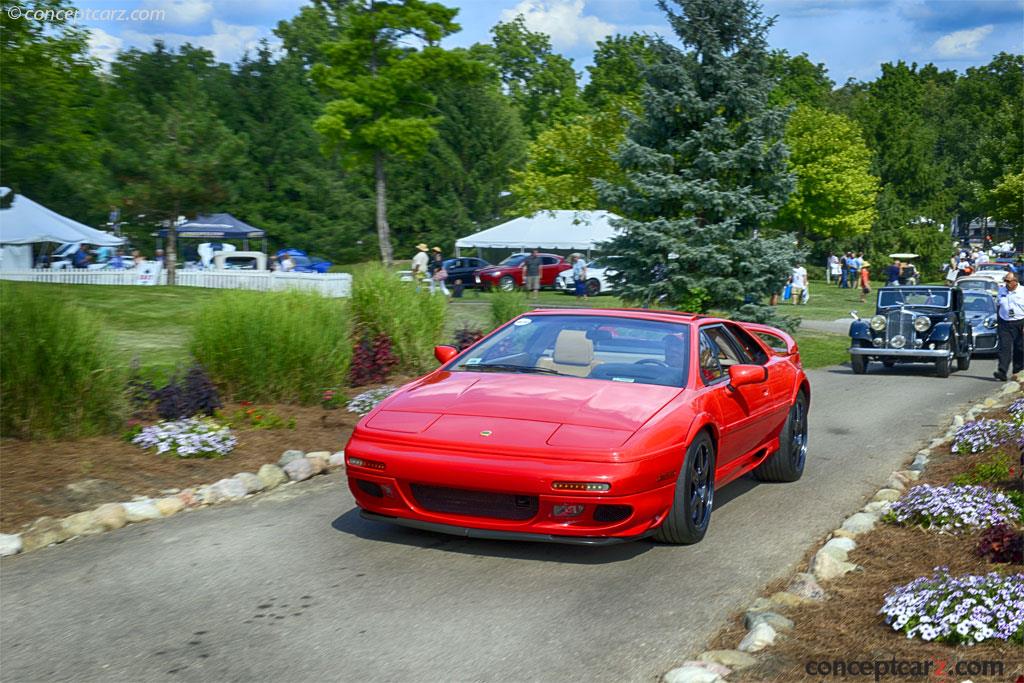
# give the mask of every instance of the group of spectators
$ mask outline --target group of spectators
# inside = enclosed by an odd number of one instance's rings
[[[81,244],[70,258],[72,268],[86,269],[95,264],[99,264],[111,269],[124,270],[139,267],[148,260],[137,249],[133,249],[128,257],[121,249],[105,246],[100,246],[91,250],[87,244]],[[165,260],[163,250],[157,248],[154,260],[161,263]]]
[[[826,282],[830,284],[835,283],[838,288],[858,288],[871,287],[863,283],[869,282],[870,273],[864,274],[870,267],[870,263],[865,260],[862,252],[847,251],[838,255],[834,253],[829,253],[826,263]]]
[[[962,277],[970,275],[977,271],[981,265],[991,262],[990,256],[985,250],[977,248],[973,249],[962,249],[952,254],[949,260],[943,267],[946,280],[951,283]],[[1018,277],[1024,275],[1024,256],[1018,256],[1015,262],[1007,264],[1008,268]]]
[[[418,288],[423,281],[427,280],[429,284],[429,291],[432,296],[437,291],[450,299],[452,295],[446,284],[448,273],[444,265],[443,251],[437,246],[430,248],[426,243],[419,243],[416,247],[417,251],[412,260],[412,277]],[[457,281],[456,286],[458,290],[457,294],[461,297],[462,281]]]

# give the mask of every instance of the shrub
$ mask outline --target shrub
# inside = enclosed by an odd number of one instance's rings
[[[379,334],[372,341],[368,335],[363,335],[361,340],[355,347],[350,369],[350,383],[353,387],[385,382],[392,369],[398,364],[398,359],[392,352],[392,345],[390,339],[384,334]]]
[[[526,296],[522,292],[514,291],[505,292],[498,290],[492,295],[491,306],[491,315],[493,328],[497,328],[512,319],[530,310]]]
[[[919,525],[936,531],[958,533],[974,529],[983,529],[999,523],[1004,523],[1016,516],[1018,510],[1006,496],[981,486],[956,486],[935,487],[928,485],[921,485],[913,488],[892,505],[887,521],[905,525]]]
[[[456,348],[461,351],[467,348],[475,343],[485,335],[481,330],[465,325],[455,332],[453,341]]]
[[[247,402],[243,402],[243,407],[237,410],[230,416],[226,416],[218,412],[216,416],[231,428],[236,429],[242,427],[271,430],[278,429],[296,429],[296,421],[294,417],[285,418],[271,410],[253,406]]]
[[[906,632],[908,639],[917,636],[924,640],[955,644],[979,642],[990,639],[1007,640],[1018,643],[1024,642],[1024,574],[1004,576],[994,572],[983,576],[971,575],[952,577],[946,567],[937,567],[932,577],[921,577],[903,586],[896,587],[887,593],[880,611],[894,630]]]
[[[324,297],[316,293],[295,291],[273,292],[231,291],[206,303],[197,313],[190,347],[194,356],[207,370],[228,398],[264,402],[291,402],[314,405],[320,398],[320,388],[326,384],[343,385],[347,379],[352,350],[349,335],[349,317],[344,302]]]
[[[198,364],[193,364],[186,373],[184,378],[179,378],[177,372],[172,375],[166,385],[154,391],[152,397],[156,402],[156,412],[162,419],[171,420],[201,415],[212,416],[222,405],[217,390],[203,368]]]
[[[156,448],[158,454],[170,452],[182,458],[201,457],[223,457],[233,449],[237,441],[228,427],[208,418],[187,418],[174,421],[162,421],[154,425],[145,427],[132,439],[132,443],[144,448]]]
[[[396,391],[398,387],[388,386],[368,390],[354,397],[347,402],[347,411],[361,415],[365,415],[371,411],[376,405]]]
[[[1006,453],[998,453],[989,461],[975,464],[971,471],[954,477],[953,484],[970,485],[986,483],[997,483],[1006,481],[1010,478],[1013,471],[1013,461]]]
[[[997,524],[983,533],[976,548],[976,554],[994,563],[1024,563],[1024,535],[1008,524]]]
[[[448,301],[441,295],[431,296],[424,287],[418,293],[412,284],[400,281],[394,273],[378,266],[364,268],[353,280],[351,310],[354,321],[364,333],[374,337],[385,335],[391,340],[393,353],[397,356],[401,368],[406,371],[421,372],[436,365],[433,355],[433,347],[441,342]]]
[[[0,318],[4,334],[0,346],[0,392],[3,402],[0,418],[0,435],[21,438],[70,438],[105,433],[118,433],[127,410],[123,362],[116,357],[112,341],[103,331],[98,321],[84,309],[53,294],[53,290],[39,290],[33,285],[4,283],[0,291]]]

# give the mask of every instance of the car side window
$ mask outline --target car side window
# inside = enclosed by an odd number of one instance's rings
[[[717,344],[712,340],[706,332],[702,330],[699,336],[699,357],[700,377],[705,384],[711,384],[721,379],[725,376],[725,371],[720,361],[721,351]]]
[[[700,355],[701,375],[707,385],[727,376],[729,366],[750,363],[749,359],[725,328],[720,324],[701,327],[700,346]]]
[[[738,325],[729,324],[728,330],[748,357],[750,362],[759,365],[765,365],[768,361],[768,356],[760,345],[748,332]]]
[[[542,265],[547,266],[551,265],[555,265],[558,263],[558,259],[554,257],[546,256],[542,258]]]

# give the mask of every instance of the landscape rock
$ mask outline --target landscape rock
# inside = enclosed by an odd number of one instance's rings
[[[169,488],[161,490],[161,494],[165,496],[174,495],[180,493],[181,489],[177,488]]]
[[[782,615],[771,611],[748,611],[745,615],[744,620],[744,624],[747,629],[752,629],[761,623],[766,623],[770,626],[777,632],[792,630],[795,625],[793,621]]]
[[[718,683],[724,679],[716,673],[705,668],[691,665],[675,668],[663,675],[663,679],[664,683]]]
[[[721,664],[713,662],[709,662],[702,660],[689,660],[682,663],[681,667],[687,667],[689,666],[701,668],[713,672],[722,677],[728,676],[732,671],[731,669]]]
[[[23,550],[27,552],[53,544],[66,541],[70,535],[59,520],[48,517],[43,517],[36,520],[27,531],[23,532],[21,536]]]
[[[812,601],[789,592],[776,592],[769,599],[773,608],[776,609],[789,608],[801,606]]]
[[[276,465],[270,464],[265,464],[260,467],[257,474],[266,489],[272,489],[288,481],[288,477],[282,468]]]
[[[863,508],[864,512],[874,515],[883,515],[889,512],[891,506],[891,502],[881,501],[871,501]]]
[[[305,458],[305,452],[298,450],[286,450],[279,459],[277,463],[278,466],[284,468],[289,463],[301,458]]]
[[[6,534],[0,533],[0,557],[12,555],[19,553],[22,549],[22,540],[20,535],[16,534]]]
[[[284,471],[292,481],[302,481],[310,478],[316,473],[314,464],[304,457],[290,462],[284,467]]]
[[[774,629],[766,623],[760,623],[748,632],[741,641],[737,649],[743,652],[757,652],[774,644],[776,633]]]
[[[310,463],[314,470],[314,474],[320,474],[327,471],[328,468],[326,459],[310,455],[306,458]]]
[[[748,653],[737,650],[711,650],[702,653],[699,658],[703,661],[721,664],[734,670],[738,670],[750,667],[757,663],[757,659]]]
[[[180,491],[176,496],[181,500],[185,507],[189,508],[197,506],[202,502],[195,489],[189,488]]]
[[[83,536],[101,533],[106,530],[104,526],[96,516],[94,511],[84,511],[86,512],[77,513],[67,517],[62,520],[62,525],[70,536]]]
[[[1002,395],[1007,395],[1016,393],[1021,392],[1021,388],[1018,382],[1012,381],[1004,384],[1000,393]]]
[[[880,502],[893,502],[899,499],[902,495],[901,491],[891,488],[883,488],[878,491],[873,498],[873,501]]]
[[[328,451],[318,451],[314,452],[306,453],[305,457],[310,458],[316,457],[321,459],[327,462],[332,454]]]
[[[747,611],[752,612],[770,611],[774,606],[769,598],[758,597]]]
[[[340,467],[345,465],[345,454],[343,450],[332,454],[328,460],[328,465],[331,467]]]
[[[246,486],[243,482],[236,478],[224,478],[211,485],[209,488],[215,492],[220,500],[236,500],[244,497],[247,493]]]
[[[876,517],[870,513],[856,513],[844,521],[841,528],[846,530],[855,535],[868,532],[874,528],[876,521]]]
[[[902,477],[898,477],[894,472],[885,483],[885,488],[895,490],[901,493],[905,492],[908,482]]]
[[[947,437],[939,437],[932,440],[929,445],[929,448],[933,450],[947,443],[950,439]]]
[[[150,499],[132,501],[121,504],[125,510],[127,522],[137,522],[154,519],[158,519],[162,516],[154,501]]]
[[[836,579],[856,569],[857,565],[851,563],[839,558],[834,552],[828,552],[823,549],[816,554],[812,566],[812,570],[816,578],[821,581],[827,581]]]
[[[820,601],[825,599],[829,596],[820,586],[813,575],[805,572],[801,572],[794,575],[787,586],[786,591],[802,599],[814,601]]]
[[[838,538],[847,538],[852,540],[857,534],[855,534],[845,529],[840,528],[832,531],[832,536]]]
[[[242,482],[245,487],[247,493],[253,493],[258,492],[264,489],[265,485],[258,475],[248,472],[243,472],[236,474],[234,478]]]
[[[168,496],[155,501],[155,505],[163,517],[173,516],[185,508],[184,502],[177,496]]]
[[[853,539],[849,538],[837,537],[829,540],[822,548],[839,548],[843,550],[847,553],[853,550],[857,547],[857,543]]]
[[[908,483],[919,480],[922,472],[915,470],[902,470],[898,473],[909,479]]]
[[[954,415],[952,422],[952,427],[957,428],[961,427],[965,422],[963,415]]]
[[[94,511],[95,517],[106,530],[115,530],[124,527],[127,523],[127,513],[124,507],[119,503],[109,503],[98,506]]]

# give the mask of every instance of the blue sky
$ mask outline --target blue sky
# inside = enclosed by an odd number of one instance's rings
[[[998,52],[1024,52],[1024,0],[763,0],[765,14],[778,17],[769,37],[770,46],[798,54],[805,51],[812,61],[825,63],[833,80],[840,84],[851,78],[870,81],[880,73],[879,64],[901,60],[959,70],[986,64]],[[220,60],[234,62],[264,38],[276,43],[272,30],[279,20],[291,18],[305,2],[298,0],[78,0],[76,7],[93,10],[163,10],[163,21],[109,21],[99,17],[79,22],[93,29],[93,53],[108,59],[119,49],[149,46],[156,37],[174,46],[187,41],[211,49]],[[595,42],[609,34],[639,32],[670,35],[667,22],[653,0],[442,0],[446,5],[458,7],[462,31],[446,41],[450,47],[489,41],[489,30],[495,23],[523,14],[530,29],[550,34],[555,50],[573,59],[577,71],[583,73],[590,60]]]

